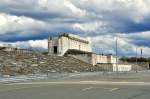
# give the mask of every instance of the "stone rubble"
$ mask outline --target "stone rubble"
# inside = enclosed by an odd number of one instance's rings
[[[15,51],[6,51],[0,50],[0,69],[2,74],[5,75],[9,75],[26,74],[39,73],[56,72],[81,72],[98,71],[99,69],[99,68],[92,65],[79,60],[68,56],[64,57],[65,56],[50,56],[45,54],[34,52],[29,53],[23,52],[22,53]]]

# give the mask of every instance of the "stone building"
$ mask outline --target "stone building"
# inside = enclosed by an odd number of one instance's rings
[[[85,38],[77,36],[78,35],[69,34],[65,34],[67,33],[60,35],[57,37],[49,37],[48,42],[48,53],[49,55],[66,56],[70,56],[74,58],[78,59],[82,61],[94,65],[92,66],[96,66],[100,67],[105,70],[116,71],[130,71],[131,69],[131,65],[128,65],[118,64],[118,66],[116,66],[116,58],[111,55],[100,55],[93,52],[92,51],[91,45],[89,40]]]
[[[62,56],[66,55],[69,56],[76,58],[90,64],[95,65],[99,63],[106,63],[104,64],[111,63],[116,63],[116,62],[115,58],[111,55],[98,55],[93,52],[92,51],[91,45],[89,40],[85,38],[77,36],[78,35],[68,34],[63,34],[56,37],[49,37],[48,42],[48,51],[49,55],[53,55]]]
[[[56,55],[63,56],[67,50],[71,49],[75,49],[80,51],[91,52],[92,52],[91,48],[90,43],[87,39],[80,37],[76,35],[70,34],[61,34],[63,35],[59,35],[58,37],[49,37],[48,42],[48,49],[49,55]]]
[[[94,54],[93,52],[92,57],[93,61],[93,65],[95,65],[99,63],[103,63],[104,64],[108,63],[115,64],[116,62],[116,58],[111,55],[106,55]]]

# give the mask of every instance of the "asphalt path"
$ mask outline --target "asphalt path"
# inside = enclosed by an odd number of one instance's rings
[[[32,82],[20,83],[4,84],[0,84],[0,99],[149,99],[150,95],[150,83],[138,82],[120,82],[100,81],[79,81],[81,82],[73,81],[63,81],[61,82]]]
[[[54,76],[50,75],[48,79],[32,80],[27,81],[21,80],[14,81],[14,77],[13,79],[6,79],[0,83],[0,99],[150,99],[150,80],[149,73],[150,75],[149,71],[148,73],[128,73],[118,74],[112,73],[108,74],[108,73],[104,74],[96,73],[85,73],[81,74],[81,73],[65,75],[61,76],[55,74]]]

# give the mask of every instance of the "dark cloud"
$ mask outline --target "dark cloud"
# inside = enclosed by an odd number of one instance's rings
[[[150,40],[146,40],[142,39],[140,40],[136,40],[132,41],[132,43],[139,46],[144,46],[142,45],[149,47],[150,47]]]

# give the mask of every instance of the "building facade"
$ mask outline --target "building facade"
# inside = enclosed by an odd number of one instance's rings
[[[103,64],[112,63],[116,63],[116,59],[111,55],[98,55],[92,52],[92,50],[90,42],[88,39],[71,34],[65,34],[67,33],[60,35],[57,37],[49,37],[48,42],[48,54],[51,55],[63,56],[66,55],[76,58],[90,64],[95,65],[99,63],[105,63]]]
[[[91,46],[90,43],[87,39],[71,34],[63,34],[57,37],[49,37],[48,42],[48,51],[49,55],[56,55],[63,56],[67,50],[72,49],[80,50],[81,51],[92,52]]]
[[[114,64],[116,63],[116,58],[111,55],[104,55],[94,54],[93,52],[92,57],[92,64],[95,65],[101,63],[105,64],[109,63]]]
[[[132,65],[127,64],[129,65],[125,64],[117,64],[119,65],[113,64],[113,71],[117,72],[115,71],[122,72],[131,71],[132,69]]]

